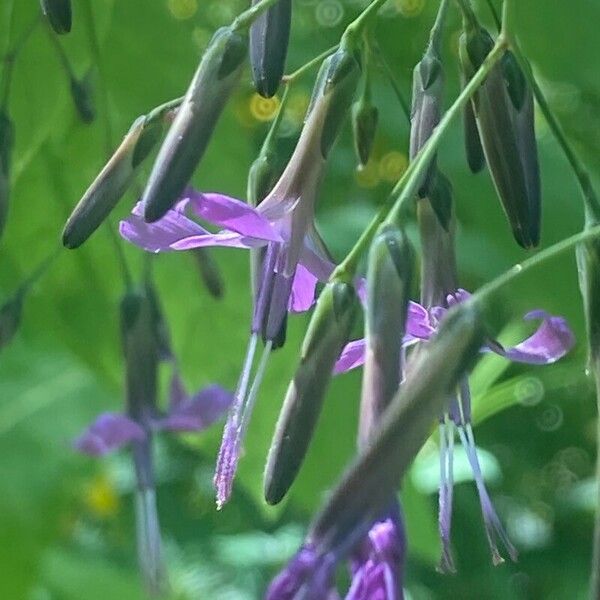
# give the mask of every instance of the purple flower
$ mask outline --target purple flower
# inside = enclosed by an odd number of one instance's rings
[[[229,407],[233,398],[233,393],[217,385],[211,385],[192,395],[186,394],[180,377],[175,372],[171,381],[170,403],[167,412],[153,415],[149,418],[151,431],[194,432],[204,430],[222,416]],[[74,442],[74,447],[80,452],[94,456],[101,456],[118,449],[134,441],[144,441],[148,435],[144,427],[131,417],[120,413],[107,412],[100,415]]]
[[[484,482],[477,454],[471,422],[471,399],[468,381],[465,377],[456,393],[450,400],[448,411],[440,420],[440,459],[439,528],[442,545],[440,570],[453,572],[455,568],[450,547],[450,537],[453,489],[453,452],[455,435],[457,431],[469,461],[479,496],[485,530],[494,564],[503,562],[498,546],[498,540],[502,543],[511,559],[516,560],[517,553],[510,541],[494,508]],[[541,324],[533,334],[513,347],[505,348],[495,341],[488,341],[482,352],[494,352],[514,362],[539,365],[552,363],[563,357],[573,346],[575,341],[573,334],[564,318],[551,315],[542,310],[534,310],[525,315],[524,320],[541,319]],[[455,293],[446,296],[445,306],[435,306],[428,310],[419,304],[410,302],[403,345],[406,350],[420,341],[429,339],[436,330],[448,309],[455,303],[465,301],[470,296],[465,290],[457,289]],[[335,373],[342,373],[364,364],[366,346],[364,338],[348,343],[335,366]]]
[[[397,505],[389,517],[375,522],[364,538],[353,551],[353,555],[350,564],[352,579],[350,587],[345,595],[345,600],[399,600],[403,599],[402,576],[405,551],[405,535],[402,520]],[[321,549],[328,544],[325,540],[306,542],[284,569],[272,582],[267,591],[266,600],[292,600],[296,598],[304,598],[314,600],[331,600],[340,598],[334,584],[335,567],[346,557],[344,552]]]

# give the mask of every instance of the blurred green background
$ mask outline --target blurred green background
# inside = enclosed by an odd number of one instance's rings
[[[28,297],[20,334],[0,355],[0,598],[23,600],[135,599],[142,596],[136,570],[132,505],[132,472],[127,452],[96,461],[74,454],[69,444],[99,411],[120,409],[123,377],[118,334],[118,302],[124,286],[107,230],[102,229],[79,251],[64,251]],[[402,491],[410,541],[406,583],[408,598],[583,598],[586,592],[594,505],[595,410],[591,384],[585,374],[585,346],[574,256],[570,255],[532,272],[507,291],[498,308],[498,321],[509,319],[508,338],[526,334],[519,317],[534,307],[565,315],[577,334],[577,347],[566,359],[551,367],[518,368],[487,356],[474,372],[476,434],[491,492],[520,554],[519,563],[491,567],[475,493],[464,458],[458,452],[453,534],[459,574],[443,577],[434,571],[439,551],[436,527],[437,454],[434,440],[420,453]],[[109,142],[113,148],[135,117],[184,91],[211,33],[248,4],[238,0],[73,0],[74,31],[59,40],[78,78],[91,77],[98,116],[92,125],[83,125],[74,108],[67,77],[48,32],[39,24],[16,60],[9,107],[16,131],[9,219],[0,247],[0,302],[56,247],[65,218],[104,162]],[[287,345],[273,357],[252,423],[232,503],[216,513],[211,482],[220,424],[202,435],[160,439],[157,448],[159,506],[174,599],[259,599],[270,577],[297,548],[310,517],[353,453],[360,382],[358,371],[335,379],[309,457],[287,501],[279,509],[268,508],[261,498],[262,471],[276,416],[293,368],[307,317],[293,316]],[[594,174],[600,175],[600,46],[597,35],[600,5],[596,0],[532,0],[516,3],[516,31],[555,112],[580,156]],[[187,385],[193,389],[214,381],[234,388],[246,343],[250,310],[247,254],[225,249],[213,252],[227,285],[223,300],[214,300],[202,286],[192,257],[180,252],[156,259],[156,279]],[[385,75],[377,73],[374,92],[381,119],[373,159],[364,171],[357,173],[348,126],[333,153],[318,210],[318,226],[336,258],[345,253],[406,166],[409,128]],[[462,285],[471,290],[527,255],[514,243],[486,172],[473,177],[467,169],[458,122],[443,143],[439,161],[454,185],[459,221],[458,245]],[[223,117],[194,181],[197,187],[244,197],[246,175],[278,104],[254,96],[248,72]],[[405,95],[409,96],[411,72],[424,47],[438,4],[432,0],[390,0],[382,11],[375,34]],[[542,247],[580,230],[582,213],[578,187],[542,116],[537,120],[544,195]],[[293,70],[337,41],[344,27],[366,2],[353,0],[296,0],[288,70]],[[36,16],[38,0],[4,0],[0,6],[0,53],[4,54]],[[282,153],[290,153],[311,91],[312,73],[293,87],[280,146]],[[456,45],[460,21],[453,6],[446,34],[447,105],[458,93]],[[123,243],[130,266],[140,274],[143,253]],[[130,193],[116,211],[118,218],[128,213],[136,198]],[[477,3],[478,14],[493,29],[485,1]]]

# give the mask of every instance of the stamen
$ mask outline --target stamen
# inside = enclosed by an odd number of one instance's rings
[[[150,595],[159,598],[165,591],[166,586],[165,571],[162,563],[161,540],[158,518],[155,492],[154,488],[138,488],[136,492],[135,501],[136,527],[138,557],[140,568]]]
[[[219,450],[213,483],[217,494],[217,508],[221,509],[228,500],[231,494],[235,472],[239,455],[240,431],[245,402],[250,376],[258,341],[258,333],[253,333],[250,337],[242,370],[233,401],[224,429],[221,445]]]
[[[250,391],[242,413],[239,436],[242,441],[245,436],[249,421],[251,417],[253,410],[264,375],[273,344],[272,340],[267,340]]]
[[[442,553],[438,570],[447,573],[452,573],[456,572],[450,545],[451,541],[451,527],[453,492],[453,460],[454,438],[454,424],[446,413],[439,427],[440,439],[440,480],[439,503],[439,516],[438,521],[440,538],[442,545]]]

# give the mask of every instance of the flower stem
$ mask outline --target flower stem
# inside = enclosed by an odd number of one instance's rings
[[[345,258],[332,274],[330,280],[338,279],[349,281],[354,277],[360,257],[369,245],[380,224],[385,221],[394,222],[398,220],[401,211],[409,200],[413,198],[420,183],[421,177],[428,167],[440,144],[443,137],[450,125],[482,83],[496,63],[500,60],[506,50],[506,41],[501,35],[479,69],[445,114],[427,142],[419,152],[414,160],[394,187],[387,200],[368,226]]]
[[[374,49],[375,54],[380,64],[387,76],[390,84],[396,96],[404,114],[409,124],[410,124],[410,110],[408,102],[404,96],[396,79],[392,69],[383,54],[379,45],[371,44],[371,48]]]
[[[166,113],[179,107],[183,101],[184,96],[183,96],[173,99],[153,108],[146,116],[146,124],[162,119]]]
[[[593,548],[590,585],[590,598],[596,600],[600,598],[600,509],[596,509],[593,539]],[[597,440],[596,475],[597,497],[596,507],[600,507],[600,453],[598,450],[600,447],[600,417],[597,420]],[[595,383],[596,393],[597,414],[600,415],[600,361],[596,357],[592,365]]]
[[[549,260],[554,258],[572,249],[580,243],[593,239],[600,235],[600,224],[586,230],[568,237],[536,254],[530,258],[513,266],[508,270],[483,286],[473,293],[469,301],[478,302],[486,302],[508,284],[513,282],[517,278],[534,268]]]
[[[387,0],[373,0],[358,17],[347,26],[342,36],[341,44],[342,44],[348,41],[353,41],[359,38],[362,34],[365,28],[376,14],[379,9]]]
[[[311,69],[333,53],[339,48],[339,44],[336,44],[312,59],[291,73],[286,75],[282,79],[283,84],[291,84]]]
[[[231,25],[231,28],[238,31],[248,29],[260,15],[280,0],[261,0],[261,1],[240,14],[235,18]]]

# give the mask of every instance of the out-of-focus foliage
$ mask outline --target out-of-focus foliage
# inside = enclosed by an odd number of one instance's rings
[[[98,462],[73,454],[70,440],[101,410],[120,408],[122,392],[117,309],[123,286],[117,258],[106,229],[99,230],[79,251],[63,251],[51,270],[35,286],[25,305],[22,328],[13,344],[0,353],[0,597],[27,600],[140,598],[135,562],[130,464],[126,453]],[[497,313],[512,320],[507,336],[523,333],[520,316],[535,306],[568,317],[579,341],[572,355],[555,366],[526,369],[510,366],[498,357],[485,356],[473,376],[478,442],[487,452],[483,463],[501,513],[522,556],[518,564],[492,568],[480,524],[475,490],[468,483],[457,486],[454,532],[459,575],[437,576],[435,437],[426,445],[403,488],[410,550],[406,584],[412,598],[575,598],[584,595],[590,549],[594,415],[591,387],[585,378],[583,324],[573,255],[532,272],[507,291]],[[72,33],[59,39],[79,80],[90,73],[98,116],[91,125],[83,125],[74,108],[66,74],[45,28],[40,23],[16,60],[9,107],[16,134],[10,213],[0,248],[0,301],[4,301],[57,244],[65,219],[134,118],[182,93],[212,32],[249,4],[238,0],[74,0]],[[274,425],[307,321],[303,316],[291,318],[287,346],[273,356],[252,422],[233,502],[217,515],[210,483],[220,426],[201,436],[165,441],[158,448],[158,496],[174,598],[258,598],[271,574],[297,546],[311,514],[354,452],[360,373],[338,377],[332,385],[309,457],[283,508],[268,508],[261,499],[263,465]],[[597,41],[600,3],[516,2],[516,31],[555,112],[591,171],[600,174],[600,46]],[[248,256],[233,249],[213,252],[225,280],[225,298],[217,302],[201,286],[192,255],[176,254],[157,257],[154,267],[175,346],[189,387],[215,382],[234,387],[245,346],[250,313]],[[373,100],[379,109],[380,123],[369,165],[356,172],[349,124],[334,151],[318,208],[318,224],[335,257],[343,256],[407,164],[408,124],[383,73],[373,78]],[[466,164],[458,122],[442,145],[438,161],[453,183],[457,202],[459,261],[462,285],[471,290],[527,255],[514,243],[487,174],[471,175]],[[193,182],[200,188],[244,197],[248,167],[258,151],[277,102],[253,95],[248,68]],[[408,96],[413,65],[420,59],[438,5],[433,0],[390,0],[381,14],[375,36],[402,89]],[[537,120],[543,187],[543,247],[577,231],[583,223],[579,190],[542,117]],[[359,0],[296,0],[287,70],[296,68],[337,41],[345,24],[366,3]],[[0,4],[0,53],[4,53],[34,19],[40,8],[36,0],[6,0]],[[283,155],[291,150],[309,98],[312,74],[293,87],[280,146]],[[446,105],[458,94],[457,59],[458,13],[452,9],[443,51],[449,77]],[[129,264],[139,275],[143,253],[123,243]],[[131,192],[117,210],[117,217],[126,214],[137,198]],[[477,3],[478,14],[493,29],[485,1]],[[138,194],[148,168],[133,188]],[[457,480],[464,476],[458,455]]]

